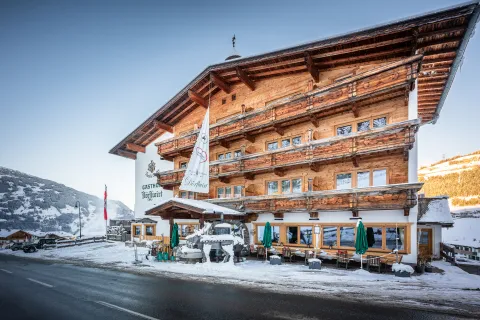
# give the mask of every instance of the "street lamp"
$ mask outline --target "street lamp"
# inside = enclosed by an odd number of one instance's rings
[[[80,232],[79,236],[81,239],[81,217],[80,206],[80,202],[78,201],[76,201],[75,206],[76,209],[78,207],[79,212],[78,215],[79,213],[79,218]]]

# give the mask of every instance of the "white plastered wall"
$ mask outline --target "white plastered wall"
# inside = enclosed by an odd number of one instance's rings
[[[155,171],[162,171],[173,170],[173,162],[162,160],[160,160],[155,143],[168,139],[172,137],[172,133],[165,133],[145,148],[147,149],[145,153],[138,152],[135,162],[135,219],[148,218],[157,221],[156,230],[156,235],[159,236],[164,235],[168,237],[170,232],[168,220],[163,220],[159,217],[151,216],[145,216],[145,211],[146,211],[156,206],[161,200],[168,199],[173,197],[172,191],[164,189],[157,185],[157,178],[152,173],[148,171],[148,167],[152,160],[155,164]]]

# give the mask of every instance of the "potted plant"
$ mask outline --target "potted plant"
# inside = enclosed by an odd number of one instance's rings
[[[431,255],[428,259],[428,260],[425,265],[425,272],[429,273],[433,272],[433,267],[431,263],[432,259]]]
[[[425,268],[428,260],[428,256],[423,252],[421,252],[418,257],[417,260],[417,264],[415,270],[417,273],[422,274],[425,272]]]

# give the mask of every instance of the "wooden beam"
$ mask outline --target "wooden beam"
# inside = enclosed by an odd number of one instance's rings
[[[358,209],[352,209],[352,217],[358,217],[359,216],[359,212]]]
[[[191,100],[205,108],[208,108],[208,102],[202,97],[197,93],[195,91],[189,90],[188,91],[188,95]]]
[[[430,41],[425,41],[421,43],[418,43],[417,46],[419,48],[424,48],[430,46],[454,42],[461,41],[463,37],[461,36],[457,36],[455,37],[451,37],[439,39],[437,39]]]
[[[219,140],[219,144],[223,147],[228,149],[230,147],[230,143],[228,141],[224,140]]]
[[[365,45],[358,46],[350,48],[340,50],[336,50],[328,52],[313,55],[312,58],[317,59],[334,56],[337,55],[341,55],[349,53],[371,49],[377,49],[383,46],[387,46],[400,43],[409,42],[414,38],[411,36],[406,36],[408,37],[397,38],[390,40],[382,41]]]
[[[136,160],[136,154],[132,152],[123,150],[118,150],[117,153],[121,156],[135,160]]]
[[[318,128],[320,123],[319,124],[320,120],[314,115],[310,115],[310,120],[313,125],[317,128]]]
[[[317,84],[319,81],[319,73],[320,75],[318,68],[316,67],[312,57],[309,52],[305,52],[305,61],[307,68],[307,69],[314,80]]]
[[[285,176],[286,171],[283,169],[275,168],[273,171],[273,173],[277,176],[281,177]]]
[[[352,162],[354,166],[355,167],[359,167],[358,157],[357,156],[353,156],[352,158]]]
[[[356,105],[354,103],[352,106],[352,112],[355,118],[358,118],[359,116],[358,109]]]
[[[310,169],[315,172],[319,172],[320,170],[320,165],[317,163],[311,163],[310,165]]]
[[[247,133],[244,133],[243,136],[246,140],[252,143],[256,142],[255,141],[255,136]]]
[[[404,208],[404,216],[409,216],[410,212],[410,208]]]
[[[250,79],[246,72],[239,67],[236,67],[236,73],[238,78],[249,88],[253,91],[255,90],[255,85],[254,81]]]
[[[253,173],[245,173],[244,176],[245,179],[248,180],[254,180],[255,176]]]
[[[217,86],[226,93],[229,94],[231,91],[230,85],[221,77],[213,72],[211,72],[211,78],[215,85]]]
[[[173,126],[171,126],[163,122],[159,121],[154,121],[154,125],[157,129],[162,130],[169,131],[167,132],[173,133]]]
[[[219,181],[223,183],[229,183],[230,181],[230,179],[228,177],[222,176],[220,178],[219,176]]]
[[[461,32],[465,31],[465,26],[456,26],[458,27],[454,27],[445,29],[441,29],[429,32],[421,33],[418,34],[418,38],[424,38],[438,35],[448,33],[458,32],[463,31]]]
[[[132,143],[126,143],[126,148],[132,151],[137,152],[145,153],[145,147]]]
[[[278,134],[282,136],[283,136],[285,132],[284,133],[284,128],[283,128],[279,125],[274,125],[273,128],[274,126],[274,131]]]
[[[186,158],[190,158],[191,154],[191,152],[184,151],[180,151],[179,154],[180,156]]]

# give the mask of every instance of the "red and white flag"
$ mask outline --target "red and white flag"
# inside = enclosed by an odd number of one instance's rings
[[[104,220],[107,220],[108,219],[107,210],[107,187],[105,184],[104,200]]]

